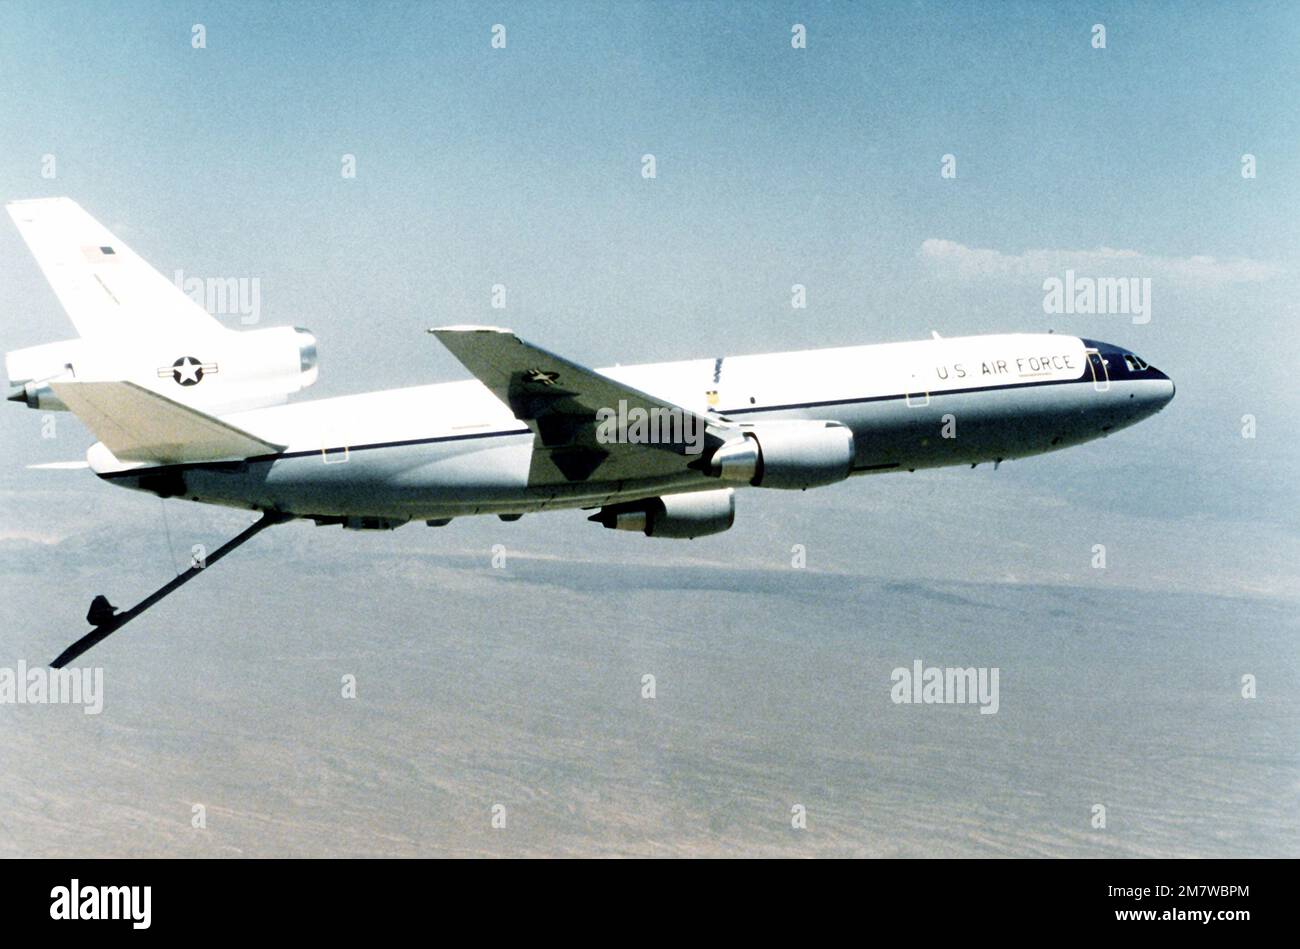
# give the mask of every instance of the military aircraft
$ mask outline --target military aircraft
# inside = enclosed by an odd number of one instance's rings
[[[512,521],[526,513],[581,508],[595,524],[658,538],[692,538],[726,531],[734,522],[736,488],[804,490],[867,474],[1004,461],[1077,445],[1138,422],[1161,410],[1175,395],[1172,380],[1127,348],[1056,333],[982,335],[869,345],[590,369],[521,339],[506,328],[459,325],[428,330],[470,371],[471,380],[288,403],[318,377],[316,338],[304,328],[228,329],[72,201],[55,198],[12,202],[6,207],[79,336],[6,353],[10,400],[42,411],[72,411],[97,438],[83,464],[108,483],[155,495],[259,511],[258,521],[132,608],[121,612],[99,595],[86,618],[94,627],[51,664],[61,667],[267,527],[297,518],[357,530],[391,530],[414,520],[441,527],[456,517],[490,514]]]

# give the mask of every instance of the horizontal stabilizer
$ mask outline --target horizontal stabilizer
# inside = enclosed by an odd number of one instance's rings
[[[120,381],[83,382],[68,381],[50,383],[59,399],[87,425],[95,435],[119,460],[175,463],[239,459],[281,451],[285,446],[268,442],[231,425],[130,382]]]

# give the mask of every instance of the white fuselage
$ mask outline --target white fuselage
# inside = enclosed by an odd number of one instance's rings
[[[1056,334],[1006,334],[613,367],[599,373],[684,408],[745,423],[783,418],[840,421],[855,434],[854,474],[1012,459],[1078,444],[1145,418],[1166,405],[1175,390],[1168,377],[1114,346]],[[481,513],[511,514],[561,507],[585,507],[676,492],[716,488],[717,482],[697,474],[604,480],[599,472],[574,482],[529,483],[534,433],[482,384],[473,380],[314,400],[224,415],[224,421],[286,448],[281,452],[244,461],[146,467],[121,464],[100,444],[88,457],[100,477],[157,494],[319,518],[374,518],[391,523]]]

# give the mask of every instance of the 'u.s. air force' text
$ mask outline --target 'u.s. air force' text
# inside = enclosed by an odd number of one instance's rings
[[[964,379],[973,375],[977,377],[994,377],[1012,374],[1012,364],[1016,375],[1025,378],[1048,375],[1054,372],[1073,371],[1078,372],[1082,371],[1070,354],[1049,355],[1019,357],[1011,360],[1003,359],[993,359],[980,362],[978,370],[970,369],[963,363],[936,366],[935,370],[937,378],[944,380],[949,378]]]

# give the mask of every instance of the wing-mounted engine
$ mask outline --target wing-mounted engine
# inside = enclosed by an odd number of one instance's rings
[[[855,449],[852,431],[840,423],[831,421],[775,420],[743,426],[743,436],[725,443],[716,450],[709,462],[709,473],[722,480],[762,487],[784,489],[803,489],[835,483],[847,479],[852,471]]]
[[[102,337],[84,338],[46,344],[7,353],[5,361],[10,383],[9,399],[43,410],[67,410],[50,385],[57,381],[128,381],[206,413],[231,412],[283,403],[289,395],[315,383],[318,374],[316,339],[308,330],[289,326],[240,332],[223,329],[172,337],[164,334],[120,340]]]
[[[734,489],[726,489],[677,494],[606,506],[588,519],[610,529],[636,531],[651,537],[687,539],[719,533],[728,530],[734,522]]]

